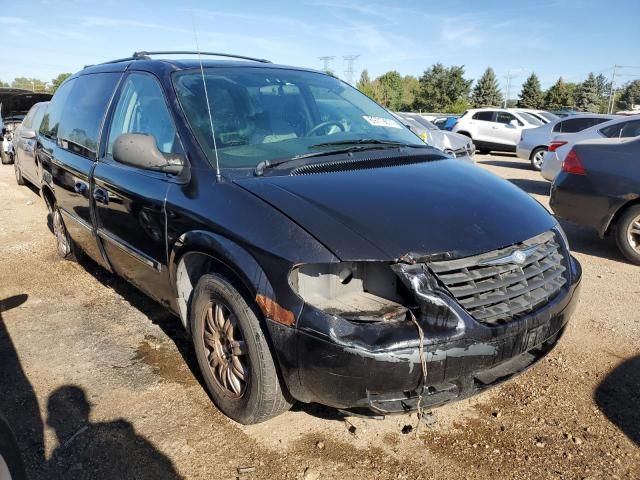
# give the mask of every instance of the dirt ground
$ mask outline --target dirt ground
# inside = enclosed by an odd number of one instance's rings
[[[415,435],[416,415],[396,416],[381,420],[341,417],[329,408],[298,404],[292,411],[263,424],[243,428],[218,413],[202,387],[190,343],[177,320],[122,280],[86,260],[74,263],[57,259],[44,203],[34,189],[16,186],[11,165],[0,168],[0,409],[15,427],[31,479],[67,478],[336,479],[354,478],[371,479],[640,479],[640,269],[625,262],[611,240],[602,241],[591,231],[566,224],[570,244],[584,271],[581,301],[566,333],[557,348],[536,367],[516,379],[475,398],[433,410],[433,425],[423,425]],[[515,183],[547,206],[549,184],[513,156],[479,156],[477,164]]]

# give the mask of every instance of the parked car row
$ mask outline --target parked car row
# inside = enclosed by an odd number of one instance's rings
[[[469,137],[482,155],[491,151],[510,152],[515,152],[523,131],[540,127],[551,121],[549,112],[520,109],[479,108],[466,111],[457,121],[453,127],[452,131]]]
[[[404,123],[427,125],[409,114],[400,120],[349,85],[326,73],[274,65],[263,60],[178,60],[139,52],[130,58],[88,67],[64,81],[49,104],[36,105],[16,134],[22,149],[17,157],[16,178],[35,182],[50,211],[58,254],[66,259],[81,251],[97,263],[123,277],[176,314],[190,335],[206,387],[219,410],[240,423],[259,423],[288,409],[293,401],[317,402],[350,412],[380,415],[435,406],[475,394],[509,379],[541,360],[558,342],[576,305],[582,269],[570,252],[564,232],[547,210],[511,183],[425,144]],[[500,128],[519,130],[528,120],[519,112],[486,110]],[[472,143],[467,135],[461,148],[470,153]],[[451,149],[460,136],[445,136]],[[435,141],[435,130],[427,130],[428,141]]]
[[[441,130],[428,120],[419,114],[398,112],[394,114],[403,122],[403,124],[422,139],[425,143],[434,147],[456,158],[472,163],[474,162],[475,147],[469,137],[446,131]]]
[[[606,122],[617,117],[610,115],[586,114],[562,117],[536,128],[522,129],[516,150],[517,156],[522,159],[530,161],[532,168],[538,171],[541,169],[544,155],[555,136],[560,134],[575,133],[583,130],[595,125]]]

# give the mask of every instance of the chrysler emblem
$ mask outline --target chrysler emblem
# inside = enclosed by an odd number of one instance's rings
[[[525,263],[527,258],[527,254],[523,251],[518,250],[518,251],[513,252],[512,256],[514,263],[520,265]]]
[[[499,265],[512,264],[521,265],[525,264],[530,254],[537,250],[538,244],[533,246],[522,250],[517,250],[509,254],[502,257],[497,258],[488,260],[481,263],[481,265]]]

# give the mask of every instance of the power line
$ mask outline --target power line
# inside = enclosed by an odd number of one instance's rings
[[[326,72],[331,71],[330,64],[330,62],[336,57],[334,56],[320,56],[319,59],[323,62],[323,66],[322,70]]]
[[[343,60],[347,63],[344,73],[346,81],[350,84],[353,84],[354,68],[354,64],[356,60],[360,57],[359,53],[358,55],[347,55],[343,56]]]
[[[512,73],[509,71],[506,76],[502,77],[507,79],[507,83],[506,92],[504,100],[504,108],[507,108],[510,94],[511,83],[511,79],[517,77],[516,73]]]

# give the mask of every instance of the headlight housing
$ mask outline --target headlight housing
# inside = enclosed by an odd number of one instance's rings
[[[341,262],[326,264],[303,264],[295,267],[290,271],[289,280],[291,287],[304,302],[326,313],[357,322],[388,322],[409,320],[408,315],[413,314],[431,327],[442,329],[449,329],[463,328],[463,322],[450,307],[439,288],[436,280],[422,264],[411,265],[403,263],[390,264],[382,262]]]
[[[400,283],[388,264],[381,262],[341,262],[325,264],[301,264],[292,269],[289,276],[289,281],[292,288],[305,302],[329,314],[340,316],[349,320],[361,322],[391,321],[404,320],[408,312],[398,288]]]

